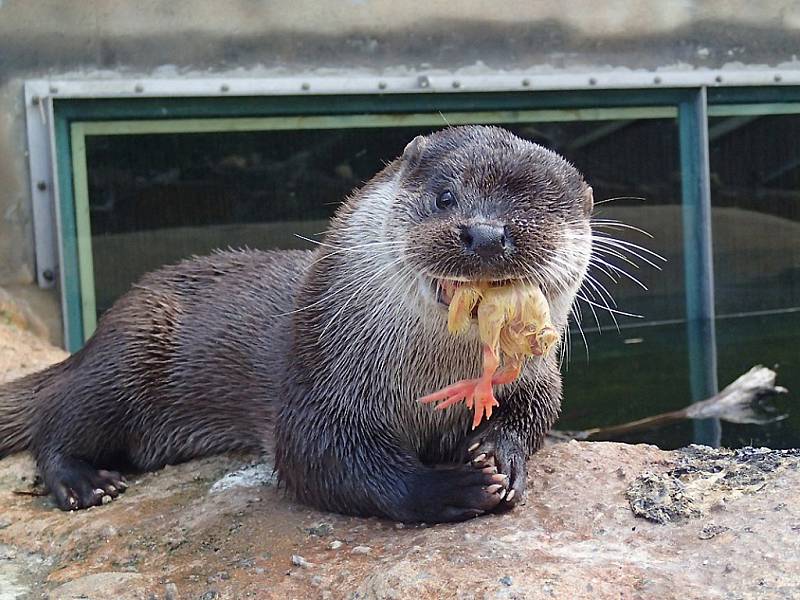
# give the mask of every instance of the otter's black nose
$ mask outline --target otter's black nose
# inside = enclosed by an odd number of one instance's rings
[[[481,223],[482,224],[462,225],[460,229],[460,237],[463,247],[466,251],[474,253],[485,259],[493,258],[501,255],[512,246],[512,241],[508,233],[507,228],[501,225]]]

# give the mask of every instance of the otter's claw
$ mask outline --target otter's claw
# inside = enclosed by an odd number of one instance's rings
[[[526,458],[523,449],[507,435],[503,434],[501,429],[497,427],[486,427],[476,434],[477,441],[467,445],[470,461],[494,465],[499,472],[493,476],[496,482],[503,485],[503,490],[500,494],[502,501],[496,510],[509,508],[519,502],[523,497],[526,484]]]
[[[101,505],[104,497],[115,498],[127,488],[127,483],[121,475],[114,471],[98,470],[82,460],[69,458],[63,458],[57,462],[58,467],[47,473],[45,478],[48,486],[54,494],[55,501],[59,508],[70,511]]]

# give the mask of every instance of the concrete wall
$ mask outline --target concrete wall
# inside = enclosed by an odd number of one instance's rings
[[[338,1],[304,0],[158,0],[140,1],[98,0],[0,0],[0,285],[29,285],[34,279],[33,235],[25,148],[22,85],[25,79],[45,77],[96,78],[223,74],[290,74],[300,72],[330,73],[350,69],[385,74],[442,69],[475,73],[513,69],[588,71],[623,66],[639,69],[760,66],[799,68],[794,56],[800,47],[800,2],[775,0],[679,0],[621,1],[579,0],[510,2],[410,0],[360,0]]]

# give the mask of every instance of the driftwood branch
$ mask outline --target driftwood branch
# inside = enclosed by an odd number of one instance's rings
[[[576,431],[553,431],[550,436],[556,439],[603,440],[612,439],[625,434],[652,429],[688,419],[718,418],[728,422],[744,424],[766,424],[787,418],[787,414],[777,414],[774,407],[763,401],[774,396],[787,393],[787,389],[775,384],[777,374],[774,370],[758,365],[742,375],[717,394],[707,399],[690,405],[682,409],[661,414],[614,426]]]

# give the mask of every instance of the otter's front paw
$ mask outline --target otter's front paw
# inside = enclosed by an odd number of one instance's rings
[[[521,445],[513,439],[512,435],[505,433],[491,424],[486,426],[469,437],[467,452],[469,462],[475,467],[496,467],[499,473],[504,474],[508,477],[508,486],[502,501],[494,510],[506,510],[523,501],[526,486],[527,476],[527,456]]]
[[[493,511],[501,503],[503,495],[508,484],[508,477],[498,473],[495,467],[475,467],[466,465],[461,467],[428,468],[413,475],[409,481],[409,494],[404,498],[402,510],[394,514],[403,521],[432,523],[462,521]]]

